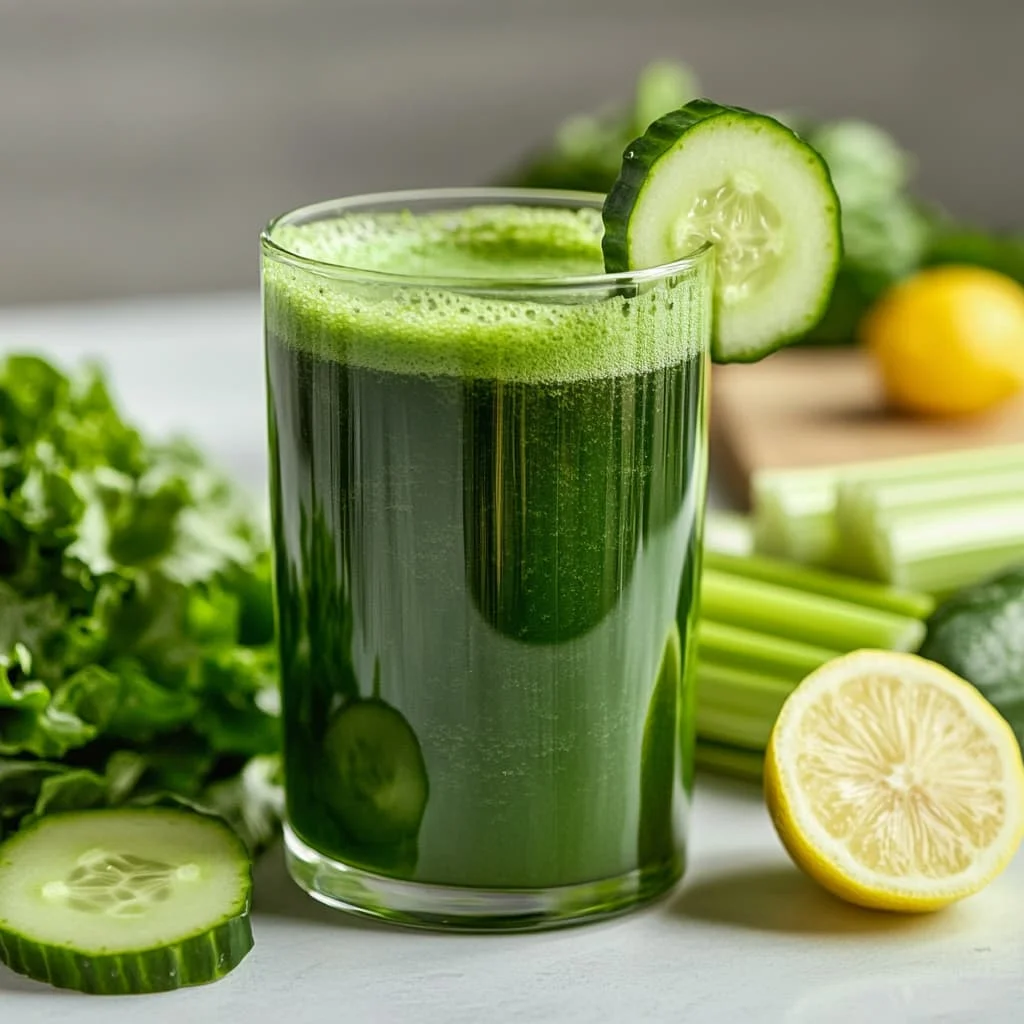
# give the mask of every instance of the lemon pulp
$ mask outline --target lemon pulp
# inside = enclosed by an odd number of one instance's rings
[[[766,764],[766,794],[780,837],[798,864],[837,895],[868,906],[897,910],[932,910],[977,891],[1002,870],[1019,845],[1024,824],[1024,767],[1013,733],[995,710],[967,683],[937,665],[911,655],[865,651],[837,659],[812,674],[787,700],[771,737]]]

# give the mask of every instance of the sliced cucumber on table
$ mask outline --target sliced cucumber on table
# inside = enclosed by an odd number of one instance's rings
[[[249,856],[239,838],[218,819],[182,810],[139,808],[60,813],[40,819],[0,845],[0,960],[17,972],[53,985],[98,994],[148,993],[207,983],[228,974],[245,956],[253,945],[249,916],[251,876]]]
[[[626,148],[620,174],[605,201],[603,247],[607,272],[616,273],[659,266],[684,257],[710,241],[715,249],[716,285],[712,356],[716,362],[751,362],[804,335],[822,316],[828,303],[841,257],[840,206],[827,166],[819,154],[790,129],[769,116],[697,99],[655,121],[642,136]]]

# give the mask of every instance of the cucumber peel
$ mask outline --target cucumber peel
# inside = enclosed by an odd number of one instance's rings
[[[753,362],[805,334],[824,316],[842,255],[839,201],[825,162],[815,150],[789,128],[773,118],[741,108],[695,100],[657,120],[625,150],[620,175],[605,200],[603,252],[608,273],[621,273],[664,265],[682,259],[711,242],[716,258],[715,313],[711,353],[715,362]]]
[[[218,819],[187,811],[158,808],[119,809],[51,814],[24,827],[0,846],[0,960],[14,971],[54,986],[98,994],[150,993],[210,982],[228,974],[254,945],[250,923],[251,871],[247,851],[237,835]]]

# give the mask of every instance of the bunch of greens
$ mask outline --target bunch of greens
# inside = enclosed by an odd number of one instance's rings
[[[40,358],[13,356],[0,363],[0,839],[35,817],[60,810],[172,801],[220,813],[255,850],[270,840],[280,815],[276,757],[279,745],[269,561],[262,529],[249,515],[243,497],[184,442],[150,446],[120,415],[97,368],[69,377]]]
[[[912,198],[908,190],[912,172],[912,159],[885,131],[864,121],[801,122],[795,120],[790,124],[820,152],[828,165],[840,200],[844,255],[828,309],[810,338],[821,343],[841,343],[853,340],[861,316],[886,289],[921,266],[928,246],[933,216]]]
[[[841,202],[844,257],[828,310],[807,341],[822,343],[842,343],[854,340],[859,321],[871,304],[892,284],[924,266],[961,262],[987,267],[1024,282],[1024,237],[1004,236],[958,222],[919,200],[912,191],[913,159],[886,131],[862,120],[827,121],[783,114],[777,116],[805,137],[826,158]],[[624,149],[655,119],[699,95],[698,81],[687,65],[658,61],[641,72],[632,103],[570,118],[557,131],[553,141],[506,177],[506,183],[524,186],[608,192],[619,173]]]
[[[697,83],[689,68],[682,64],[670,62],[654,62],[640,73],[630,107],[609,106],[592,114],[582,114],[569,118],[558,129],[550,145],[536,153],[508,176],[507,184],[524,187],[577,190],[605,193],[610,190],[621,168],[623,151],[630,142],[643,134],[649,124],[665,113],[683,105],[698,96]]]

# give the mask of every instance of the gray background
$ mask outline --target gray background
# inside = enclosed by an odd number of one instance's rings
[[[629,93],[637,69],[654,56],[680,56],[696,66],[707,94],[755,107],[805,109],[826,115],[861,115],[887,126],[920,157],[920,189],[956,212],[994,225],[1022,227],[1024,4],[1019,0],[477,0],[0,0],[0,304],[245,287],[256,281],[256,232],[268,215],[305,202],[371,188],[485,182],[546,136],[562,116]]]

